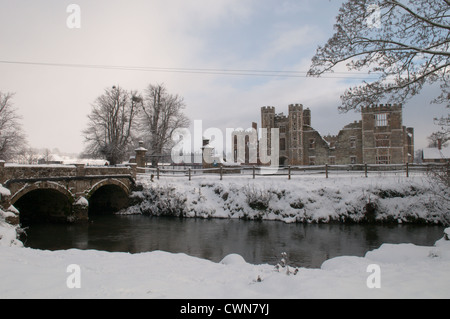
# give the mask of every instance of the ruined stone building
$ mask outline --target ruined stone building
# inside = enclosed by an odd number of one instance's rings
[[[269,131],[273,128],[279,129],[279,165],[319,165],[328,164],[332,165],[345,164],[403,164],[407,162],[412,163],[414,152],[414,132],[413,128],[402,126],[402,105],[380,105],[362,108],[361,113],[362,119],[346,125],[336,136],[323,136],[311,126],[311,112],[309,108],[304,109],[302,104],[289,105],[288,115],[275,113],[275,107],[261,107],[261,126]],[[249,162],[248,152],[251,147],[248,136],[245,141],[245,164],[259,164]],[[237,147],[236,143],[237,139],[236,135],[244,134],[237,132],[234,137],[234,150],[236,159]],[[256,129],[256,123],[251,126]]]

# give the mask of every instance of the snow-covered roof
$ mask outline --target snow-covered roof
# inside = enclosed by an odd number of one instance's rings
[[[450,159],[450,147],[448,147],[440,150],[437,148],[424,148],[423,151],[423,159]]]

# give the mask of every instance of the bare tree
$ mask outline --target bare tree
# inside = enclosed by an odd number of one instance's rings
[[[450,0],[444,0],[349,0],[341,6],[335,26],[336,32],[323,47],[318,47],[308,74],[312,76],[319,76],[333,69],[337,64],[346,63],[349,70],[366,71],[379,75],[378,79],[347,90],[341,97],[342,103],[339,110],[344,111],[358,109],[362,106],[376,104],[386,100],[387,103],[403,103],[409,98],[420,92],[424,84],[439,83],[441,88],[441,94],[432,102],[448,104],[450,95],[449,82],[450,54]]]
[[[93,105],[92,113],[88,116],[89,119],[88,128],[83,132],[87,145],[84,153],[94,157],[102,157],[109,161],[111,165],[115,165],[126,159],[129,145],[132,141],[132,138],[135,125],[136,116],[138,112],[138,105],[142,103],[142,99],[133,91],[127,91],[119,87],[114,86],[110,89],[106,89],[104,94],[98,97]]]
[[[26,146],[22,147],[24,148],[21,148],[16,157],[15,157],[17,162],[21,164],[38,164],[39,157],[38,150],[34,148]]]
[[[181,96],[170,94],[162,83],[157,85],[149,85],[145,92],[140,119],[140,131],[148,148],[152,166],[156,166],[165,151],[172,147],[172,134],[178,128],[184,128],[189,126],[189,119],[184,115],[182,111],[185,107],[184,100]]]
[[[450,112],[446,117],[442,116],[441,118],[435,118],[434,121],[435,125],[439,126],[441,128],[436,132],[435,132],[430,136],[428,138],[430,145],[428,146],[432,147],[433,144],[437,145],[440,143],[442,148],[448,146],[448,141],[450,141]]]
[[[48,164],[49,162],[53,160],[53,156],[50,150],[51,149],[45,148],[43,151],[43,152],[42,156],[40,160],[43,161],[43,162]]]
[[[13,93],[2,93],[0,90],[0,159],[7,161],[10,160],[16,156],[26,144],[25,134],[23,132],[20,122],[21,118],[12,104]]]
[[[448,146],[448,142],[450,141],[450,135],[448,131],[436,131],[438,132],[434,132],[429,136],[427,137],[429,144],[428,142],[428,147],[435,148]]]

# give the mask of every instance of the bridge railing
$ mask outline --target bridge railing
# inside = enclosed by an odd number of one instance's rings
[[[49,165],[25,165],[5,163],[0,161],[0,183],[2,184],[11,179],[23,179],[56,178],[70,178],[96,176],[130,176],[136,179],[136,164],[123,165],[117,166],[88,166],[84,164],[62,165],[57,164]]]
[[[322,176],[326,178],[334,176],[357,176],[364,177],[393,175],[394,176],[403,176],[408,177],[414,175],[425,175],[434,170],[439,169],[449,169],[449,163],[444,164],[440,163],[412,164],[409,163],[405,164],[387,164],[382,165],[374,164],[327,165],[295,166],[272,167],[264,166],[233,166],[229,167],[225,166],[210,168],[197,168],[173,166],[166,166],[155,168],[137,168],[137,173],[147,175],[153,179],[158,179],[161,177],[185,177],[190,180],[195,177],[217,175],[221,180],[227,176],[248,176],[254,179],[260,176],[284,176],[288,179],[301,176]]]

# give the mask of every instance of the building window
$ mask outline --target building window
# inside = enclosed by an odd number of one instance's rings
[[[310,156],[309,159],[309,165],[312,165],[310,166],[316,165],[315,162],[315,157],[314,156]]]
[[[279,133],[285,133],[286,131],[286,129],[284,125],[282,126],[280,126],[279,129]]]
[[[377,164],[390,164],[390,156],[377,156],[376,159]]]
[[[383,127],[388,126],[387,115],[387,113],[380,113],[382,114],[377,114],[375,115],[375,119],[376,123],[375,123],[377,127]]]
[[[350,148],[356,148],[356,138],[355,136],[351,136],[350,139]]]
[[[295,136],[291,142],[292,145],[290,146],[296,148],[297,146],[297,138],[296,140]]]
[[[280,151],[285,151],[286,149],[286,142],[285,138],[281,138],[280,141]]]
[[[390,147],[390,138],[389,134],[377,134],[376,136],[375,134],[375,139],[377,149],[378,148],[386,148]]]
[[[328,161],[330,165],[334,165],[336,164],[336,160],[335,156],[330,156]]]
[[[350,159],[350,163],[352,164],[356,164],[357,160],[356,156],[351,156]]]
[[[309,139],[309,149],[314,149],[315,147],[315,139],[313,138],[311,139]]]

